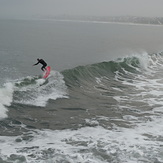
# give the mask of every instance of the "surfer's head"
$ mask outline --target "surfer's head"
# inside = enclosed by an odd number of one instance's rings
[[[37,58],[38,61],[41,59]]]

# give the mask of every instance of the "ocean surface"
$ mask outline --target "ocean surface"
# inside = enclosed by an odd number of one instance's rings
[[[92,22],[41,20],[0,20],[0,163],[163,163],[163,26],[117,24]],[[37,62],[36,58],[43,58],[52,69],[50,76],[45,81],[42,77],[41,65],[31,66]]]

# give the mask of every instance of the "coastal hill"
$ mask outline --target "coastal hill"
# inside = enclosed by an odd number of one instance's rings
[[[127,23],[140,24],[157,25],[163,25],[163,17],[145,17],[129,16],[80,16],[64,15],[60,15],[58,16],[51,16],[41,17],[42,20],[42,18],[45,19],[49,19],[60,20],[64,20],[81,21],[91,21],[102,22],[106,22],[123,23]]]

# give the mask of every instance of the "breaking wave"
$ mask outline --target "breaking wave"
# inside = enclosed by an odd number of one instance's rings
[[[31,105],[45,107],[49,99],[53,99],[62,98],[66,97],[67,92],[67,88],[63,79],[63,75],[58,72],[52,71],[50,76],[48,79],[44,79],[40,76],[30,76],[12,81],[9,81],[3,84],[0,89],[0,99],[1,97],[0,105],[0,109],[1,115],[0,113],[0,118],[6,118],[7,116],[7,106],[9,106],[13,103],[16,104]]]

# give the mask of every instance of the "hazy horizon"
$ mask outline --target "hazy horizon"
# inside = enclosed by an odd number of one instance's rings
[[[163,15],[163,9],[162,11],[163,1],[161,0],[157,0],[153,1],[149,0],[27,0],[13,0],[15,1],[7,0],[0,0],[0,18],[31,18],[39,16],[46,16],[69,15],[77,15],[98,16],[135,16],[156,17],[162,17]]]

